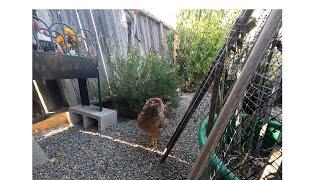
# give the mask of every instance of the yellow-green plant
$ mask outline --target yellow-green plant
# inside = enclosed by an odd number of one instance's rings
[[[186,90],[193,91],[198,88],[202,79],[209,69],[213,61],[217,56],[225,41],[229,33],[231,28],[234,23],[239,12],[238,10],[180,10],[177,25],[177,31],[179,40],[177,57],[177,61],[179,65],[179,74],[183,79],[183,89]]]

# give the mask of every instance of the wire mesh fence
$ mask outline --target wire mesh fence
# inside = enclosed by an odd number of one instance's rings
[[[240,72],[245,63],[245,61],[249,55],[254,44],[257,39],[270,12],[270,10],[257,10],[252,13],[258,15],[258,18],[255,19],[256,23],[256,27],[252,31],[250,35],[244,37],[242,48],[233,52],[230,48],[226,54],[227,57],[224,64],[225,68],[223,73],[225,77],[222,77],[224,82],[221,86],[220,93],[220,104],[223,104],[237,78],[237,76]],[[212,91],[212,87],[210,87],[209,91],[206,92],[203,98],[200,103],[191,119],[195,122],[204,118],[209,112],[211,95]],[[226,41],[226,43],[230,41],[232,37],[230,35]],[[231,32],[233,31],[237,31],[237,28],[233,28]],[[205,78],[203,79],[208,79],[208,74]],[[200,84],[203,85],[203,83]]]
[[[282,45],[281,40],[282,34],[281,27],[273,38],[269,50],[265,52],[262,60],[237,108],[234,112],[226,129],[215,151],[212,155],[211,160],[207,163],[206,168],[200,179],[260,179],[281,178],[281,165],[282,143],[281,139],[282,125],[282,81],[281,77],[282,73]],[[257,19],[256,27],[248,34],[244,38],[243,45],[239,50],[229,53],[224,64],[224,69],[219,88],[219,96],[218,107],[222,107],[235,82],[263,27],[270,12],[269,10],[256,10],[255,13],[260,15]],[[210,107],[210,91],[208,91],[199,106],[194,115],[194,120],[202,120],[199,131],[199,143],[202,147],[205,142],[205,137],[208,132],[206,126],[208,122],[208,114]],[[216,121],[216,115],[210,118],[210,121]],[[202,143],[200,138],[204,138]]]
[[[270,35],[274,34],[267,46],[270,44],[268,50],[264,51],[258,67],[250,81],[249,85],[245,87],[246,91],[241,97],[237,107],[233,113],[226,128],[218,144],[206,165],[205,171],[203,171],[200,179],[254,179],[281,178],[281,159],[282,147],[281,143],[282,111],[281,105],[282,91],[281,81],[282,69],[282,58],[281,25],[277,30],[273,31]],[[191,118],[195,122],[200,121],[200,125],[198,133],[198,141],[200,148],[205,147],[207,136],[214,124],[220,111],[227,99],[258,38],[262,31],[271,12],[270,10],[244,10],[236,21],[224,46],[205,77],[203,79],[200,86],[175,132],[168,143],[163,156],[160,162],[164,161]]]

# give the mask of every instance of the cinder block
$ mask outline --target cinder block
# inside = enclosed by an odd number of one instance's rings
[[[94,124],[96,123],[94,121],[96,120],[85,116],[83,116],[83,125],[84,129],[88,129],[90,127]]]
[[[101,132],[105,131],[105,129],[109,126],[114,125],[117,121],[117,112],[113,110],[104,108],[101,110],[103,111],[99,111],[99,107],[95,106],[84,106],[80,105],[78,106],[70,107],[69,109],[70,119],[74,118],[75,119],[70,121],[74,122],[72,121],[78,121],[79,118],[75,116],[80,114],[83,118],[83,123],[84,129],[86,129],[91,126],[94,123],[95,119],[98,123],[98,131]]]
[[[33,154],[32,156],[33,162],[32,164],[33,168],[38,166],[41,165],[45,164],[48,160],[48,158],[46,154],[44,153],[42,149],[37,142],[33,139],[32,140],[32,150]]]
[[[80,115],[76,113],[69,112],[70,123],[71,121],[72,125],[79,124],[83,121],[83,119],[82,115]]]

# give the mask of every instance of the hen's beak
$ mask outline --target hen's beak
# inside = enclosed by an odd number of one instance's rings
[[[157,107],[158,108],[156,103],[152,103],[151,106],[152,111],[155,112],[157,111]]]

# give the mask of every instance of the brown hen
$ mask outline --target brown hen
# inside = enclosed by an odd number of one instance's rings
[[[151,140],[149,145],[147,148],[153,147],[154,150],[157,150],[157,144],[158,138],[163,132],[165,128],[167,121],[165,114],[167,109],[163,102],[160,98],[150,98],[145,104],[142,111],[138,116],[137,121],[139,129],[146,135],[151,137]]]

